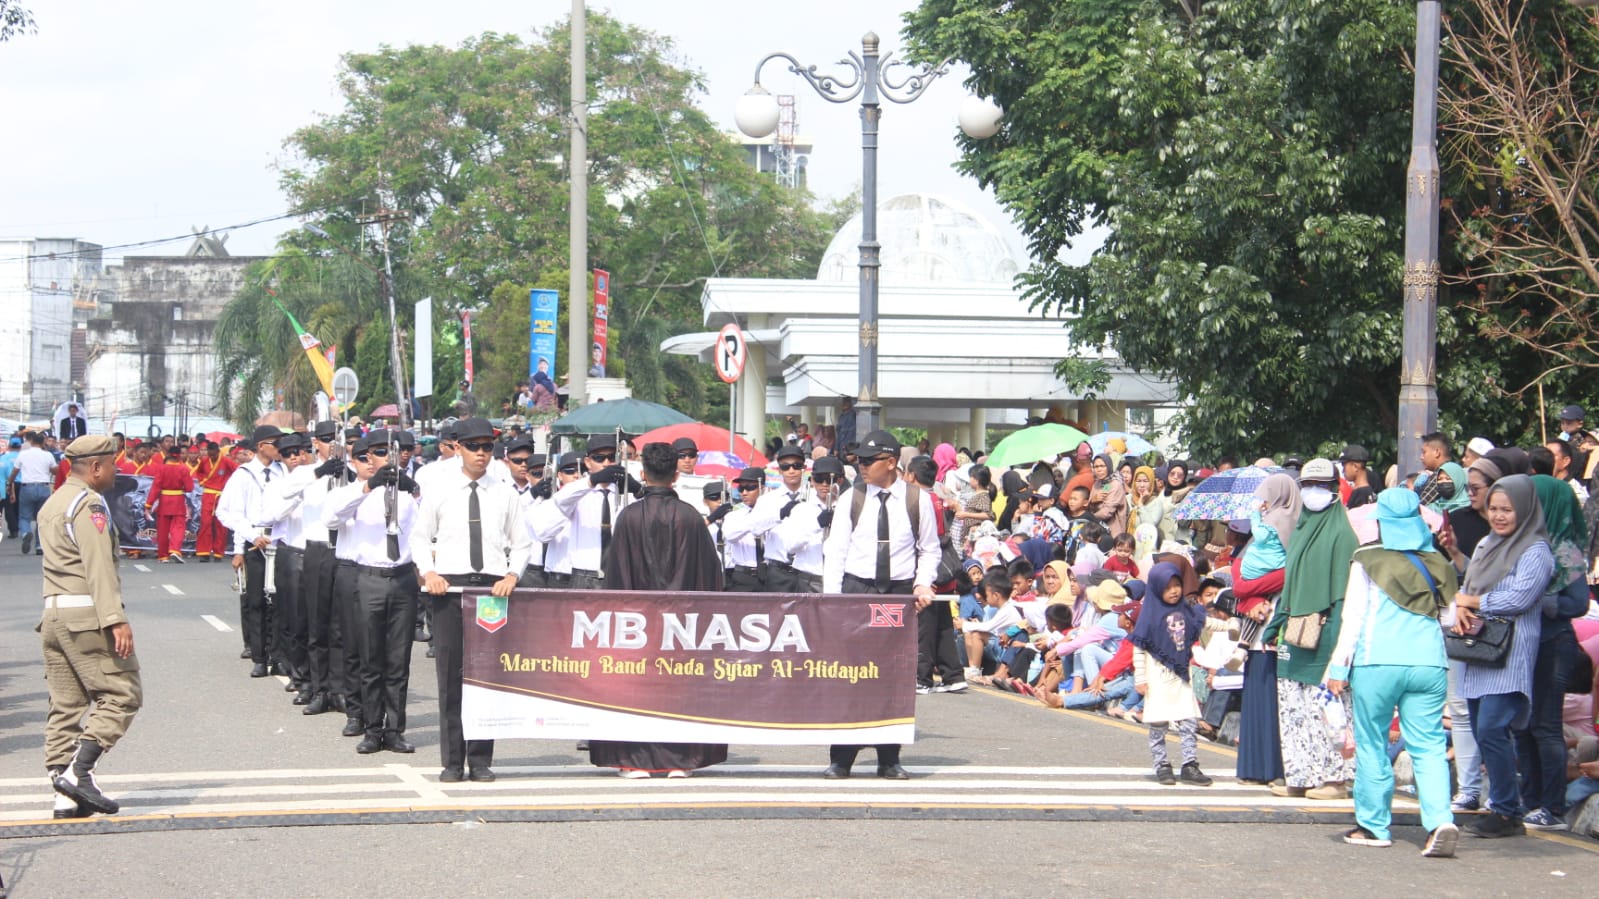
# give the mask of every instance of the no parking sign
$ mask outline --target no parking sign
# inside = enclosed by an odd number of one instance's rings
[[[748,357],[748,348],[742,331],[737,323],[729,323],[719,332],[713,355],[713,359],[718,375],[724,382],[732,384],[740,378]]]

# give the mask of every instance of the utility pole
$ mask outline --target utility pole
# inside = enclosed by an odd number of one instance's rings
[[[569,162],[570,197],[569,202],[569,367],[568,372],[569,402],[576,405],[585,402],[588,358],[588,325],[587,218],[586,73],[586,0],[573,0],[570,25],[571,110]]]

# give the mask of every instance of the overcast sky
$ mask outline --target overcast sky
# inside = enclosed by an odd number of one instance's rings
[[[39,33],[0,44],[0,103],[7,125],[0,137],[0,236],[76,237],[109,246],[187,234],[192,226],[219,227],[279,215],[287,210],[274,167],[287,160],[282,141],[291,131],[339,108],[335,85],[339,55],[387,44],[454,44],[485,30],[528,34],[567,16],[569,0],[365,0],[361,1],[23,0],[37,19]],[[825,68],[875,29],[887,51],[901,47],[902,14],[915,6],[908,0],[813,0],[785,5],[734,0],[609,0],[589,7],[672,37],[682,62],[705,73],[708,91],[701,102],[712,117],[731,132],[734,102],[750,85],[755,61],[779,48]],[[886,104],[880,155],[880,197],[920,191],[944,195],[971,207],[1003,229],[1019,257],[1026,246],[991,196],[955,172],[955,110],[965,91],[957,69],[911,106]],[[861,180],[858,106],[826,103],[776,61],[763,70],[763,83],[773,92],[798,96],[799,132],[814,139],[810,186],[823,200],[847,195]],[[269,253],[287,224],[279,222],[233,231],[227,247],[237,255]],[[126,252],[145,256],[182,252],[186,241]]]

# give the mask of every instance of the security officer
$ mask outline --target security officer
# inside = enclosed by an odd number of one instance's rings
[[[570,548],[572,524],[551,497],[536,498],[530,516],[533,538],[545,546],[544,565],[545,585],[550,588],[565,589],[572,586],[573,572]],[[565,453],[558,459],[555,492],[583,479],[583,455],[574,451]]]
[[[823,546],[833,515],[834,504],[843,478],[843,465],[837,457],[827,456],[815,461],[811,476],[812,491],[783,518],[772,533],[790,558],[786,565],[772,559],[771,536],[767,544],[767,592],[800,593],[821,593],[823,577]]]
[[[797,445],[787,444],[776,453],[775,461],[780,473],[781,484],[777,489],[763,493],[755,505],[750,520],[750,528],[762,542],[763,552],[762,581],[766,592],[820,592],[816,591],[800,591],[798,572],[793,564],[792,551],[786,544],[784,531],[780,528],[810,495],[804,486],[806,455]],[[820,569],[818,565],[816,572],[819,587]]]
[[[387,431],[360,438],[353,449],[357,481],[333,491],[325,506],[323,524],[339,531],[339,550],[347,549],[354,568],[361,662],[361,707],[365,732],[356,752],[366,754],[384,750],[400,753],[414,753],[415,746],[405,739],[407,694],[417,589],[416,568],[412,561],[410,536],[416,517],[415,483],[388,460],[397,457],[397,448]],[[389,534],[390,515],[399,533]]]
[[[692,438],[682,437],[673,441],[672,447],[677,459],[677,471],[680,476],[692,476],[698,460],[698,446]]]
[[[740,493],[740,502],[713,513],[712,517],[723,521],[724,536],[728,549],[729,572],[726,583],[729,592],[762,592],[761,567],[763,549],[754,510],[763,489],[764,469],[751,466],[740,471],[735,481]]]
[[[241,595],[241,628],[254,665],[249,675],[255,679],[268,676],[269,611],[265,591],[266,549],[277,541],[269,535],[270,527],[266,507],[266,492],[274,477],[282,477],[286,472],[278,460],[278,442],[284,433],[274,426],[258,426],[252,436],[255,458],[240,466],[229,479],[217,506],[217,517],[233,534],[233,568],[245,570],[245,593]]]
[[[116,476],[114,439],[102,435],[75,438],[64,454],[71,464],[71,475],[38,511],[39,538],[43,553],[44,612],[36,629],[41,635],[49,699],[45,744],[46,765],[56,796],[55,818],[87,817],[91,813],[115,814],[121,806],[100,791],[93,776],[98,759],[121,739],[142,704],[142,688],[132,632],[123,606],[118,569],[118,535],[102,494],[113,486]]]
[[[898,476],[896,465],[901,446],[891,434],[880,430],[869,433],[859,447],[862,483],[842,499],[849,504],[844,519],[834,523],[824,547],[824,593],[912,595],[918,612],[934,600],[933,584],[941,554],[932,500],[924,494],[917,497],[918,522],[911,522],[908,492],[921,490]],[[899,763],[900,746],[896,744],[877,745],[878,777],[901,780],[910,776]],[[837,745],[830,748],[830,764],[824,775],[828,779],[847,778],[861,746]]]
[[[604,590],[602,560],[610,542],[611,526],[624,502],[620,495],[623,488],[641,493],[642,485],[627,475],[624,467],[617,463],[618,453],[616,437],[610,433],[589,438],[585,459],[588,475],[563,486],[553,496],[554,504],[571,523],[568,540],[573,590]]]
[[[526,568],[532,541],[524,520],[522,499],[509,483],[486,476],[494,445],[494,427],[484,418],[470,418],[457,423],[457,444],[463,467],[448,478],[435,478],[423,498],[415,527],[411,530],[411,554],[422,570],[421,580],[431,606],[440,710],[441,783],[457,783],[469,777],[474,782],[492,782],[493,740],[465,740],[461,715],[463,646],[463,588],[488,588],[493,596],[508,597]]]

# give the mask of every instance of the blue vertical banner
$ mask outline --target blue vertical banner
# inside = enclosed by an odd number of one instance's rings
[[[531,320],[529,374],[530,385],[543,384],[553,395],[556,388],[553,380],[557,347],[557,337],[559,294],[554,290],[535,289],[530,291],[530,310]]]

